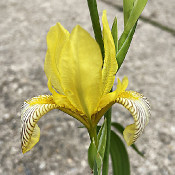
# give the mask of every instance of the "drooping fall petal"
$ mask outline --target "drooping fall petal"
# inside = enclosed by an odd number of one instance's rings
[[[50,78],[50,80],[53,86],[59,93],[64,94],[64,92],[60,83],[60,78],[59,71],[57,65],[58,59],[59,61],[61,51],[65,43],[69,38],[69,32],[59,23],[58,22],[55,26],[51,27],[47,35],[47,45],[48,49],[46,55],[44,67],[45,72],[48,79]]]
[[[105,95],[102,97],[96,110],[96,114],[94,121],[97,124],[106,111],[115,103],[117,103],[122,104],[125,108],[129,110],[132,115],[134,119],[135,123],[130,125],[126,127],[123,134],[124,134],[124,138],[128,145],[129,145],[133,144],[136,140],[142,133],[149,120],[150,116],[150,107],[149,103],[146,98],[143,95],[133,91],[125,91],[127,87],[128,83],[128,81],[127,77],[124,77],[122,81],[122,82],[118,79],[117,89],[114,91]]]
[[[102,57],[101,52],[99,46],[95,40],[90,36],[90,34],[79,26],[76,26],[73,30],[70,36],[70,40],[66,43],[61,53],[59,61],[57,66],[59,69],[61,81],[65,94],[72,104],[74,106],[80,110],[90,118],[90,117],[97,105],[101,97],[102,93],[102,74],[101,70],[102,66]]]
[[[118,65],[116,59],[116,55],[115,46],[109,25],[107,19],[106,12],[104,9],[102,18],[103,28],[103,35],[104,45],[105,55],[103,67],[102,71],[103,89],[103,93],[104,95],[108,93],[111,89],[113,85],[115,77],[116,71],[117,73]]]
[[[149,121],[150,115],[150,107],[149,103],[146,98],[143,95],[133,91],[126,91],[122,93],[116,98],[116,102],[123,105],[125,108],[129,110],[133,117],[135,122],[132,124],[127,126],[124,131],[123,134],[124,134],[124,138],[128,146],[129,146],[134,143],[137,139],[142,133],[145,127]]]
[[[28,151],[33,148],[34,145],[39,141],[40,135],[40,129],[36,123],[42,116],[51,110],[57,108],[57,105],[54,103],[53,98],[52,96],[46,95],[40,95],[42,96],[35,97],[31,99],[24,102],[21,113],[22,131],[21,135],[22,145],[22,152],[24,153]]]
[[[45,114],[51,110],[54,109],[58,109],[72,116],[78,120],[88,128],[89,128],[88,124],[86,120],[86,117],[84,116],[72,106],[65,96],[63,95],[58,94],[58,95],[54,97],[51,95],[42,95],[33,98],[24,102],[21,113],[22,131],[21,135],[22,147],[22,152],[24,153],[32,149],[35,144],[39,141],[40,135],[40,129],[37,124],[38,120]]]

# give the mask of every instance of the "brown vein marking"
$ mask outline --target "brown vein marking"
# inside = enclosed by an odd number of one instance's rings
[[[133,117],[135,121],[135,127],[136,125],[135,132],[133,137],[133,141],[134,141],[140,136],[144,129],[149,119],[150,115],[150,106],[148,101],[146,97],[145,97],[141,94],[130,91],[132,95],[137,97],[139,98],[133,101],[132,99],[127,99],[120,97],[116,99],[116,103],[117,102],[121,104],[127,109],[129,110]]]
[[[29,133],[32,134],[32,130],[30,129],[28,125],[26,125],[27,129],[31,132]],[[30,120],[29,119],[29,121],[30,121]]]
[[[29,141],[28,137],[26,136],[26,132],[24,130],[23,135],[25,139],[25,140]]]
[[[32,117],[28,119],[29,123],[33,129],[34,127],[34,125],[32,123],[34,122],[31,123],[30,119],[34,120],[33,119],[33,116],[30,116]]]
[[[41,105],[35,104],[33,105],[27,104],[32,101],[32,99],[30,100],[25,101],[23,105],[22,104],[21,113],[22,129],[21,134],[21,138],[22,142],[21,143],[22,149],[26,147],[28,144],[31,138],[35,125],[39,119],[40,118],[46,113],[50,111],[52,109],[56,108],[56,105],[52,104],[39,104]],[[33,99],[36,100],[39,98],[37,97]]]

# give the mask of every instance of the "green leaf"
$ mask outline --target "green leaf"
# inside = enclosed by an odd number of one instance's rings
[[[94,139],[92,140],[88,150],[88,162],[91,169],[94,169],[94,165],[96,164],[98,171],[99,174],[101,171],[101,169],[103,161],[104,154],[106,145],[107,129],[106,119],[105,119],[103,124],[100,128],[100,126],[97,127],[98,132],[97,141],[97,146],[95,143]]]
[[[115,132],[111,131],[111,142],[110,151],[112,163],[113,171],[113,175],[130,175],[130,166],[128,154],[124,144],[118,135],[115,134]]]
[[[123,0],[123,4],[124,18],[124,26],[126,26],[128,20],[131,12],[134,5],[134,1],[136,0]]]
[[[131,146],[140,156],[144,158],[144,153],[143,153],[140,151],[139,150],[135,144],[132,144]]]
[[[103,124],[98,134],[97,139],[98,143],[98,147],[97,151],[100,155],[102,159],[103,159],[106,146],[106,142],[107,132],[107,128],[106,119],[105,119]]]
[[[134,5],[131,12],[130,11],[130,15],[127,21],[127,23],[124,28],[125,33],[129,33],[129,32],[133,27],[138,19],[142,12],[145,7],[148,0],[134,0]],[[132,8],[131,7],[130,3],[128,9]],[[126,0],[128,1],[130,0]]]
[[[93,175],[98,175],[98,173],[97,164],[95,160],[94,164]]]
[[[93,169],[94,164],[97,154],[97,149],[95,145],[94,141],[92,141],[89,147],[88,152],[88,162],[91,169]]]
[[[113,38],[115,46],[116,52],[117,54],[118,50],[118,30],[117,23],[117,19],[115,16],[113,23],[111,31]]]
[[[103,160],[99,153],[97,151],[97,154],[95,160],[97,165],[98,173],[100,174],[101,173],[101,169],[103,161]]]
[[[100,47],[102,53],[103,59],[104,57],[104,46],[102,37],[101,26],[99,21],[99,17],[97,4],[96,0],[87,0],[89,10],[92,23],[94,33],[95,37],[96,40]]]
[[[111,123],[111,127],[112,125],[118,132],[119,130],[119,133],[123,135],[124,127],[120,124],[116,122],[112,122],[114,123]],[[139,150],[135,144],[132,144],[131,147],[142,157],[144,157],[144,154],[140,151]]]
[[[119,133],[123,135],[124,128],[121,124],[116,122],[112,122],[111,125],[112,126],[117,130],[119,131]]]
[[[116,56],[116,57],[118,64],[119,69],[124,60],[130,46],[131,40],[132,42],[133,35],[134,35],[137,24],[137,22],[127,36],[124,32],[120,38],[119,43],[119,50]]]

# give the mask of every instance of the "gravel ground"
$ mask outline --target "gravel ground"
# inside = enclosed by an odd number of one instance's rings
[[[69,116],[59,111],[55,110],[47,114],[38,122],[41,129],[41,135],[40,142],[29,152],[23,155],[20,148],[20,107],[25,99],[42,94],[49,94],[47,86],[47,80],[43,68],[46,49],[46,35],[50,27],[59,21],[70,31],[78,23],[91,33],[92,33],[91,25],[86,1],[78,0],[52,0],[48,1],[44,0],[27,1],[19,0],[1,0],[0,3],[0,67],[0,144],[0,174],[5,175],[74,175],[91,174],[87,162],[87,151],[89,144],[89,138],[86,130],[77,128],[80,124]],[[175,95],[174,91],[175,87],[175,53],[173,49],[175,45],[175,39],[173,34],[140,20],[133,41],[132,45],[125,61],[120,71],[116,76],[121,78],[127,74],[130,83],[128,88],[139,92],[147,96],[151,104],[152,110],[152,117],[142,137],[137,141],[137,145],[145,154],[145,160],[137,155],[131,148],[127,147],[130,157],[132,175],[173,175],[175,171],[175,119],[174,115],[175,111]],[[149,2],[144,13],[149,18],[151,13],[156,21],[161,22],[169,27],[174,27],[174,15],[173,0],[169,1],[168,6],[164,6],[164,1],[160,0],[159,6],[154,9],[151,5],[153,1]],[[99,0],[99,8],[101,16],[103,9],[107,9],[110,26],[115,15],[119,20],[119,34],[123,30],[123,24],[122,13],[113,6]],[[113,121],[121,122],[125,126],[132,122],[132,118],[126,110],[119,105],[115,105],[113,109]],[[168,17],[167,21],[164,15],[159,16],[159,8]],[[165,9],[169,6],[169,10]]]

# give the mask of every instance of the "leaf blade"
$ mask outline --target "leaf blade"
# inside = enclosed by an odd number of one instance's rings
[[[118,30],[117,23],[117,19],[115,16],[113,23],[111,31],[113,38],[115,46],[116,54],[118,51]]]
[[[141,14],[146,5],[148,0],[134,0],[134,5],[131,12],[130,11],[130,15],[128,19],[127,23],[124,28],[124,31],[127,33],[131,30]]]
[[[127,36],[126,33],[123,32],[123,33],[119,40],[119,50],[116,56],[116,57],[118,64],[118,69],[119,69],[123,62],[130,46],[133,36],[134,35],[137,24],[138,23],[136,23],[131,30]]]
[[[116,122],[112,122],[114,123],[111,123],[111,127],[112,126],[118,131],[119,131],[120,134],[123,135],[124,127],[120,124]],[[133,144],[131,145],[132,149],[133,149],[142,157],[144,158],[144,153],[143,153],[137,148],[136,144]]]
[[[114,131],[111,131],[111,143],[110,150],[112,163],[113,171],[113,175],[130,175],[130,166],[129,159],[127,151],[123,142],[117,134],[116,135]]]
[[[123,5],[124,19],[124,25],[125,27],[127,23],[130,15],[130,13],[132,10],[134,2],[134,0],[123,0]]]

